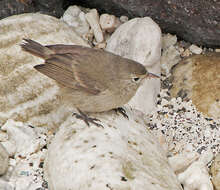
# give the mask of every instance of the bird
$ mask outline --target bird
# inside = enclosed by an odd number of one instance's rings
[[[62,101],[78,109],[79,114],[73,113],[76,117],[85,121],[88,126],[91,123],[101,126],[95,121],[99,121],[95,118],[90,118],[84,113],[102,112],[114,109],[121,111],[124,116],[125,112],[120,108],[129,101],[134,95],[145,79],[150,78],[159,78],[158,76],[152,73],[148,72],[146,68],[141,64],[137,62],[103,50],[77,45],[53,44],[55,45],[43,45],[31,39],[23,39],[23,43],[20,44],[22,50],[40,58],[44,59],[44,63],[33,66],[37,71],[56,81],[59,87]]]

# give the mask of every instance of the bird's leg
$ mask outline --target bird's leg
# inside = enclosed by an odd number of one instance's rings
[[[90,126],[90,122],[91,123],[97,126],[98,127],[102,127],[103,129],[103,126],[95,121],[101,121],[99,120],[98,119],[89,117],[79,109],[77,107],[77,111],[79,112],[79,114],[77,113],[73,113],[72,116],[74,116],[78,119],[80,119],[84,121],[87,125],[88,126]]]
[[[125,118],[129,119],[128,115],[127,115],[125,110],[121,107],[117,108],[114,109],[116,113],[118,113],[122,114]]]

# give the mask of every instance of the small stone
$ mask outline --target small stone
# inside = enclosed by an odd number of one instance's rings
[[[100,43],[95,44],[95,48],[101,49],[105,49],[106,45],[106,43],[104,42]]]
[[[195,54],[201,54],[203,50],[199,47],[193,44],[189,47],[189,49],[190,51]]]
[[[82,36],[86,35],[89,31],[89,25],[86,20],[85,15],[85,13],[81,11],[79,7],[77,6],[70,6],[64,13],[63,17],[60,19],[62,20],[68,24],[69,26],[73,27],[76,32],[81,36]]]
[[[177,43],[177,39],[176,35],[172,35],[168,33],[169,34],[163,35],[162,40],[162,49],[164,50],[170,47],[171,46],[175,45]]]
[[[184,57],[189,57],[191,54],[192,56],[192,54],[189,49],[186,49],[185,51],[181,53],[181,56]]]
[[[99,24],[99,17],[98,13],[96,9],[93,9],[89,11],[85,16],[88,22],[93,30],[95,38],[98,43],[103,42],[104,38],[103,33]]]
[[[120,19],[121,22],[124,23],[128,21],[129,20],[127,16],[121,16]]]
[[[102,14],[100,17],[100,25],[103,30],[108,32],[110,33],[114,32],[117,27],[121,24],[119,20],[116,16],[107,14]]]
[[[179,51],[173,46],[168,47],[170,48],[165,49],[165,51],[163,51],[161,59],[161,65],[162,71],[166,76],[169,72],[170,73],[171,68],[175,65],[181,60]]]

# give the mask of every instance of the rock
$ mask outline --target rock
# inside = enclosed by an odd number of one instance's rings
[[[175,65],[181,60],[180,53],[177,49],[176,47],[172,46],[170,46],[170,47],[164,50],[161,57],[161,63],[162,73],[166,74],[164,75],[169,75],[172,67]]]
[[[103,30],[108,32],[110,33],[114,32],[117,27],[121,24],[118,18],[113,15],[106,14],[102,14],[100,17],[100,25]]]
[[[129,20],[127,16],[120,16],[120,21],[123,23],[127,22]]]
[[[199,154],[196,152],[191,152],[187,153],[188,152],[184,153],[177,154],[173,156],[168,158],[168,159],[170,165],[173,169],[176,174],[178,174],[182,172],[190,165],[196,160],[199,158]]]
[[[61,19],[61,20],[65,21],[68,25],[73,27],[77,34],[78,34],[82,37],[86,37],[84,38],[87,40],[86,38],[89,34],[90,27],[86,20],[84,12],[80,10],[80,8],[76,6],[70,6],[64,13]]]
[[[192,99],[193,104],[197,107],[198,111],[202,112],[209,117],[220,118],[220,90],[219,86],[220,80],[219,81],[220,71],[220,53],[213,52],[208,54],[202,55],[195,55],[185,59],[178,64],[173,70],[173,86],[171,90],[171,95],[174,97],[178,96]]]
[[[51,0],[49,1],[41,0],[1,0],[0,9],[0,19],[1,19],[14,15],[16,15],[24,13],[39,12],[43,14],[46,14],[54,16],[59,17],[63,14],[64,10],[63,9],[63,0]]]
[[[99,24],[99,17],[98,13],[96,9],[94,9],[90,10],[87,14],[86,12],[86,18],[88,22],[90,25],[90,26],[93,30],[96,41],[96,42],[100,43],[103,42],[104,38],[101,28]]]
[[[2,145],[0,142],[0,176],[5,174],[7,172],[9,161],[9,155],[8,153]]]
[[[220,153],[218,153],[215,157],[214,161],[212,163],[211,167],[210,172],[212,176],[212,182],[215,188],[215,190],[220,190]]]
[[[163,35],[162,38],[162,49],[165,50],[174,45],[177,43],[177,39],[176,35],[172,35],[168,33],[168,34]]]
[[[219,21],[220,5],[218,0],[212,0],[202,2],[199,0],[174,1],[168,0],[161,1],[149,0],[105,0],[104,4],[102,0],[85,0],[83,1],[74,1],[74,3],[78,4],[85,7],[94,7],[101,12],[112,14],[116,16],[126,15],[130,18],[139,17],[150,17],[158,23],[162,30],[167,33],[174,33],[181,38],[194,44],[206,46],[211,47],[220,47],[220,28]]]
[[[13,190],[14,189],[8,182],[8,181],[0,178],[0,189],[5,190]]]
[[[23,14],[9,17],[0,21],[0,58],[1,62],[0,67],[0,125],[4,124],[9,118],[18,121],[26,122],[34,126],[56,127],[62,123],[68,115],[72,113],[72,108],[64,107],[59,103],[60,99],[58,94],[57,94],[59,86],[52,80],[36,71],[33,67],[34,65],[43,63],[42,59],[33,56],[21,50],[19,44],[22,43],[22,38],[31,38],[43,44],[54,44],[58,43],[73,44],[89,46],[83,39],[76,34],[72,28],[60,20],[50,16],[39,14]]]
[[[3,144],[3,145],[9,153],[12,152],[13,152],[13,154],[10,154],[10,156],[15,156],[25,157],[28,155],[30,155],[38,151],[42,147],[41,143],[42,144],[40,140],[35,132],[32,127],[26,126],[24,126],[22,122],[16,122],[12,120],[8,120],[2,127],[2,130],[7,131],[8,137],[9,135],[9,140],[1,143]],[[11,149],[11,147],[13,147],[13,151]],[[11,144],[9,147],[8,144]]]
[[[150,18],[147,17],[143,18],[139,18],[133,19],[121,25],[117,29],[112,35],[110,39],[108,40],[106,50],[111,52],[136,61],[144,65],[150,73],[151,72],[160,75],[160,63],[161,41],[161,32],[159,26]],[[160,79],[152,79],[150,80],[145,80],[143,85],[139,88],[135,96],[130,100],[129,105],[136,109],[140,110],[147,114],[154,110],[156,105],[156,97],[160,90]]]
[[[196,161],[189,166],[184,172],[179,174],[178,177],[179,180],[183,186],[185,190],[213,190],[213,186],[211,182],[210,178],[206,164],[212,160],[213,155],[211,152],[207,152],[203,154],[198,161]]]
[[[189,49],[184,50],[186,51],[181,52],[181,56],[185,58],[186,57],[190,57],[188,56],[192,55],[192,51],[191,53]]]
[[[8,136],[7,133],[1,130],[0,131],[0,142],[3,141],[7,141],[8,140]]]
[[[108,113],[92,114],[93,117],[99,116],[103,128],[91,125],[90,127],[87,127],[84,122],[79,120],[73,123],[73,117],[67,118],[66,123],[61,126],[55,136],[48,148],[48,153],[45,162],[44,171],[50,190],[79,189],[101,190],[106,189],[136,189],[143,190],[147,188],[149,190],[180,190],[182,189],[167,161],[166,155],[150,132],[145,128],[143,117],[140,117],[133,111],[126,109],[126,113],[128,114],[129,120],[122,116],[118,116],[114,111]]]
[[[195,54],[201,54],[202,53],[202,49],[197,46],[193,44],[189,47],[189,49],[190,51]]]

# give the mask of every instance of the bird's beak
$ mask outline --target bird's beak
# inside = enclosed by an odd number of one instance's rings
[[[147,78],[159,78],[161,77],[152,73],[148,73]]]

